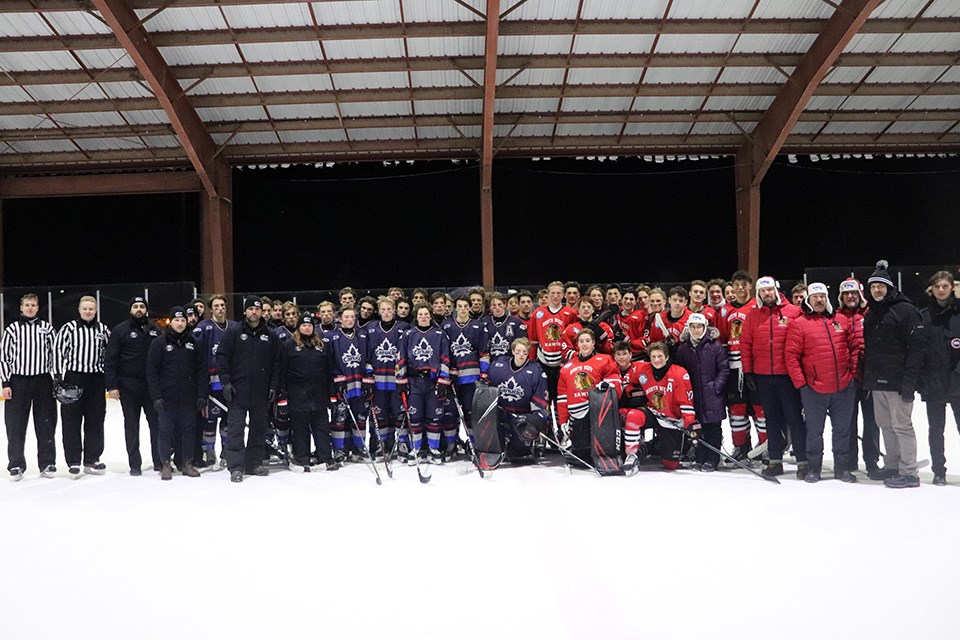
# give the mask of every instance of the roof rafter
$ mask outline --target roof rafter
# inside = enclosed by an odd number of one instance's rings
[[[177,137],[210,197],[219,197],[217,172],[230,171],[225,162],[216,158],[217,152],[216,146],[201,120],[185,95],[176,79],[135,12],[126,0],[92,0],[122,46],[128,53],[148,83],[177,133]]]

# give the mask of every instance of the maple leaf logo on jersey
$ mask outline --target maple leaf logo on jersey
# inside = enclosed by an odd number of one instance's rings
[[[509,352],[509,342],[501,335],[495,333],[489,343],[489,350],[492,355],[503,355]]]
[[[420,342],[412,349],[412,353],[417,361],[428,361],[433,355],[433,348],[425,338],[422,338]]]
[[[341,357],[342,361],[347,368],[358,368],[361,360],[361,354],[354,344],[350,346],[350,347]]]
[[[460,357],[468,355],[473,351],[472,345],[462,332],[457,339],[451,343],[451,350],[454,356]]]
[[[375,350],[375,356],[378,362],[394,362],[398,360],[398,351],[397,347],[391,344],[388,339],[385,338]]]
[[[518,384],[512,375],[508,380],[500,384],[499,387],[500,395],[506,399],[512,401],[518,401],[524,396],[524,389]]]

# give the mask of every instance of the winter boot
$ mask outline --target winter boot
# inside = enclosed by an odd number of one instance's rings
[[[941,474],[934,474],[932,483],[937,486],[943,486],[947,485],[946,477],[945,476],[945,472]]]
[[[185,462],[185,466],[182,472],[182,475],[193,478],[200,477],[200,472],[196,469],[192,463],[192,462]]]
[[[884,480],[884,485],[890,488],[916,488],[920,486],[919,476],[910,476],[898,475]]]
[[[243,481],[243,471],[239,469],[230,471],[230,481],[234,483],[239,483]]]
[[[160,472],[160,480],[172,480],[172,467],[170,461],[164,462],[162,468]]]
[[[796,478],[800,480],[805,480],[808,472],[810,468],[810,465],[808,461],[797,462]],[[819,480],[819,474],[818,477]]]
[[[857,482],[857,478],[853,474],[855,459],[851,456],[844,454],[834,454],[834,478],[846,483],[853,483]]]
[[[781,460],[771,460],[769,464],[760,473],[765,477],[773,477],[782,476],[784,473],[783,465]]]
[[[808,483],[817,483],[821,478],[822,462],[822,458],[811,458],[807,464],[807,470],[803,477],[803,480]],[[801,466],[804,463],[799,463],[797,473],[798,477],[800,476]]]
[[[894,469],[877,468],[874,470],[869,470],[867,474],[869,479],[877,481],[885,481],[897,476],[898,472]]]

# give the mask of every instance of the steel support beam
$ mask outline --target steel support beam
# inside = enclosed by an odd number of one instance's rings
[[[179,192],[198,192],[203,190],[203,185],[194,171],[175,172],[124,173],[118,174],[53,176],[17,177],[0,177],[0,197],[9,198],[65,197],[102,195],[148,194]]]
[[[739,267],[759,276],[760,183],[787,140],[807,103],[839,56],[873,11],[884,0],[843,0],[828,20],[823,29],[804,56],[736,156],[736,194]]]
[[[218,173],[230,173],[224,161],[217,159],[216,146],[207,130],[183,91],[175,76],[155,45],[139,18],[127,0],[91,0],[122,46],[147,82],[167,115],[177,134],[178,139],[210,197],[217,197]]]
[[[494,248],[493,223],[492,169],[494,150],[494,123],[497,59],[500,7],[500,0],[486,0],[486,26],[483,89],[481,188],[481,231],[482,281],[485,288],[490,289],[494,287]]]

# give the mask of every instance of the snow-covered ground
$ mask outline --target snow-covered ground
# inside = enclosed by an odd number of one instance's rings
[[[31,425],[26,453],[30,469],[21,483],[0,482],[0,638],[384,637],[393,639],[592,638],[951,638],[958,625],[950,611],[958,593],[959,476],[947,476],[952,486],[932,487],[929,465],[921,474],[922,488],[896,491],[865,479],[853,486],[831,480],[810,486],[788,474],[780,487],[745,472],[648,471],[629,478],[598,478],[582,471],[570,476],[562,467],[502,468],[487,482],[455,464],[435,468],[432,483],[421,486],[413,469],[395,466],[395,478],[378,488],[368,467],[355,464],[334,473],[296,474],[285,470],[232,485],[225,471],[163,482],[151,471],[138,478],[128,476],[119,403],[108,400],[105,477],[68,478],[58,432],[58,477],[39,478]],[[960,439],[950,416],[947,429],[947,458],[960,470]],[[923,404],[914,409],[921,459],[929,459]],[[149,460],[146,427],[141,438],[144,460]]]

